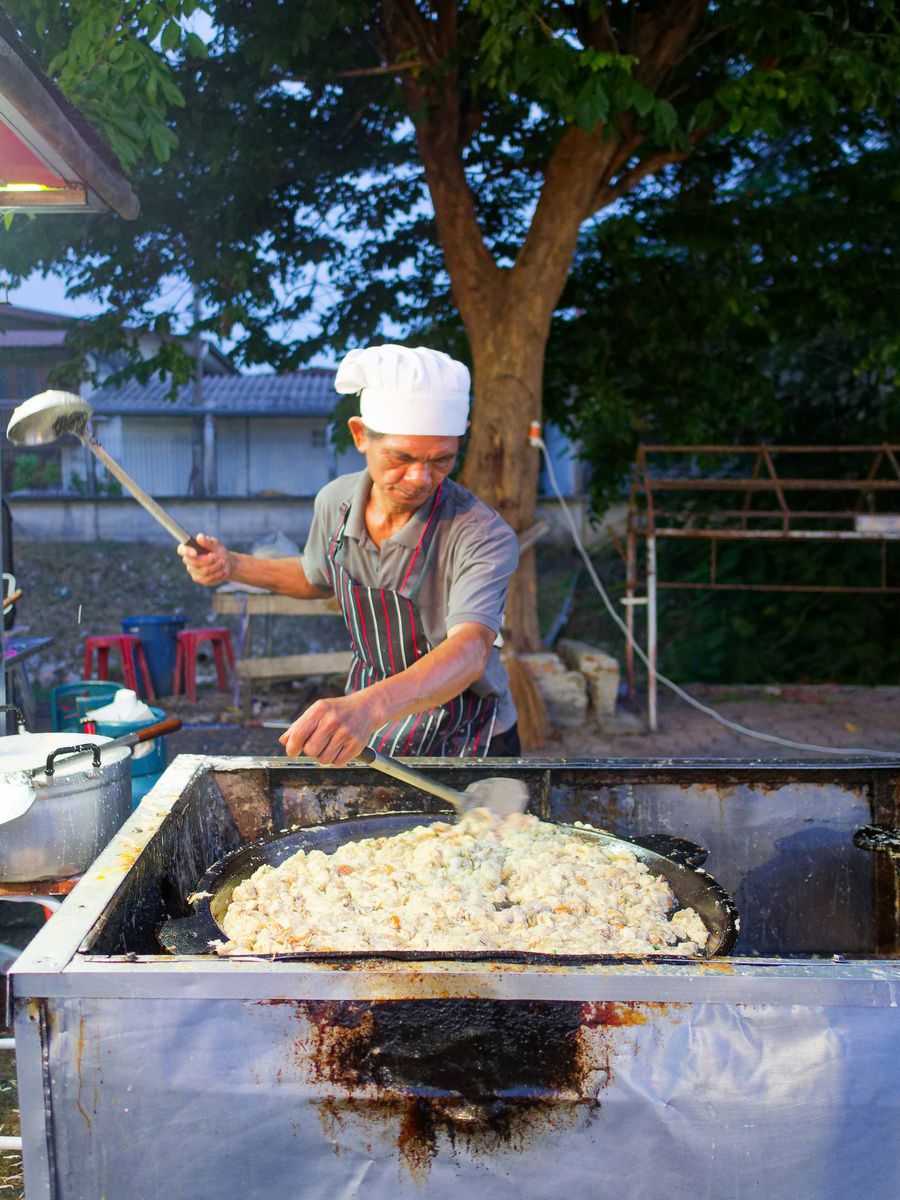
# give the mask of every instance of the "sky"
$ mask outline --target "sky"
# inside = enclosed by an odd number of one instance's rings
[[[55,275],[44,276],[36,272],[19,286],[10,289],[8,294],[9,302],[16,306],[75,317],[90,317],[98,315],[104,311],[104,306],[96,301],[86,298],[69,299],[66,295],[66,288],[63,280]]]

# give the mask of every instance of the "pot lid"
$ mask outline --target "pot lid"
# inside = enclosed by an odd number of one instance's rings
[[[91,744],[102,745],[114,740],[106,736],[86,734],[77,730],[68,732],[46,733],[24,733],[0,738],[0,775],[29,770],[45,765],[47,756],[53,751],[63,748]],[[54,779],[83,772],[92,769],[90,762],[81,761],[67,765],[65,757],[56,760]],[[130,747],[120,746],[104,754],[101,761],[101,767],[112,765],[131,755]]]

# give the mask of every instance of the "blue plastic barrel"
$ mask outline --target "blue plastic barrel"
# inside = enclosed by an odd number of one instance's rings
[[[83,714],[78,707],[78,699],[88,701],[88,707],[100,707],[112,701],[114,695],[123,686],[116,682],[93,680],[85,680],[74,683],[59,685],[51,690],[51,722],[53,732],[82,729],[80,718]]]
[[[121,622],[123,633],[139,635],[144,649],[154,690],[157,697],[173,695],[174,674],[177,646],[177,634],[187,625],[187,618],[179,615],[141,615],[125,617]],[[138,670],[139,695],[144,696],[141,675]]]

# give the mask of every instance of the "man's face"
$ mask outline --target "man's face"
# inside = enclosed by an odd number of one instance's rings
[[[413,512],[427,500],[452,470],[455,465],[460,439],[456,437],[389,435],[370,439],[360,418],[352,418],[349,423],[358,450],[365,453],[373,484],[388,503],[398,512]]]

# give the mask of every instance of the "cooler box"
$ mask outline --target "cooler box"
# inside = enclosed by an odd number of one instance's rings
[[[80,717],[84,716],[85,708],[98,708],[109,703],[115,694],[123,685],[115,682],[95,680],[85,680],[55,687],[51,693],[51,713],[52,731],[59,732],[82,729]]]

